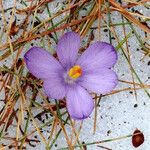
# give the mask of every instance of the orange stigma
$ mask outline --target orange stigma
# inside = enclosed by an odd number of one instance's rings
[[[76,79],[82,75],[82,70],[80,66],[76,65],[74,66],[70,69],[68,73],[69,77],[74,78],[72,79]]]

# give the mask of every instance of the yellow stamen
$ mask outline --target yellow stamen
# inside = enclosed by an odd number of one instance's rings
[[[70,77],[74,79],[75,79],[81,76],[82,74],[82,70],[80,66],[76,65],[74,66],[70,69],[68,73],[69,77]]]

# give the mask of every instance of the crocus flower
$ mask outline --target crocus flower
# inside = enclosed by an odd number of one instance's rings
[[[92,92],[100,94],[105,94],[111,91],[117,84],[117,76],[114,71],[111,70],[111,67],[113,67],[117,60],[117,55],[115,50],[113,46],[105,42],[97,42],[89,46],[85,51],[79,58],[78,53],[80,46],[80,36],[76,33],[72,32],[68,32],[62,36],[58,42],[57,47],[57,53],[59,61],[53,57],[50,53],[43,49],[39,47],[33,47],[27,51],[24,57],[26,65],[29,70],[34,76],[43,80],[44,82],[43,86],[44,90],[48,97],[55,99],[61,99],[66,98],[66,105],[69,113],[72,118],[78,120],[87,118],[91,114],[94,107],[94,103],[92,98],[89,93]]]

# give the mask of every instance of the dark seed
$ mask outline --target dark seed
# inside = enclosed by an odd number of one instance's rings
[[[137,103],[136,105],[135,103],[134,108],[138,107]]]

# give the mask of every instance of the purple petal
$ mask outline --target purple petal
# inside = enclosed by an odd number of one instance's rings
[[[26,63],[27,68],[28,68],[30,73],[31,73],[38,78],[45,79],[46,79],[50,76],[53,75],[63,68],[57,60],[51,55],[50,54],[50,53],[43,49],[39,47],[32,47],[32,48],[28,50],[24,56],[24,59]]]
[[[104,69],[102,70],[96,70],[90,73],[87,73],[83,74],[83,75],[78,82],[78,84],[82,86],[88,90],[92,92],[101,94],[105,94],[112,91],[114,89],[118,82],[117,76],[115,72],[109,69]]]
[[[59,72],[57,72],[59,73],[54,75],[56,76],[52,76],[48,79],[44,81],[44,86],[43,84],[44,90],[45,92],[48,97],[55,99],[63,99],[66,95],[66,86],[64,82],[63,75],[63,71]]]
[[[69,67],[73,66],[77,58],[78,51],[80,46],[80,37],[77,33],[73,32],[69,32],[65,34],[60,38],[60,39],[57,46],[57,54],[59,58],[60,61],[65,68],[69,68]]]
[[[113,46],[107,43],[103,42],[96,42],[96,43],[91,45],[81,56],[77,61],[77,63],[76,64],[81,66],[83,70],[92,72],[90,71],[96,70],[102,68],[110,68],[116,63],[117,59],[117,54]]]
[[[92,112],[92,111],[94,107],[94,103],[92,98],[86,90],[80,86],[76,85],[76,86],[70,88],[68,91],[66,99],[67,103],[67,108],[69,113],[72,118],[78,120],[87,118]]]

